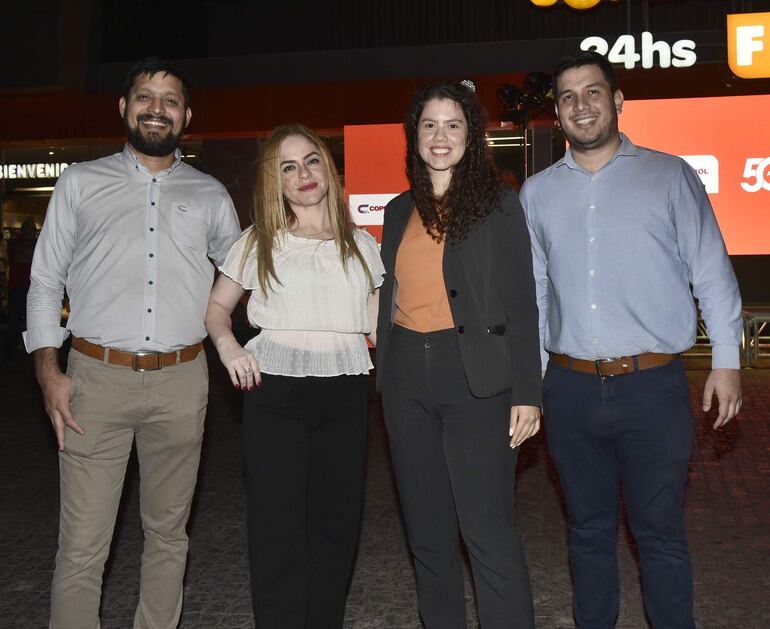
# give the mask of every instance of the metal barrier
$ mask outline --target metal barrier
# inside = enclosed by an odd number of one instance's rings
[[[748,320],[748,323],[745,327],[748,331],[746,343],[746,351],[748,358],[748,362],[750,366],[760,366],[761,362],[766,360],[770,361],[770,310],[764,309],[759,309],[749,308],[744,310],[744,320]]]
[[[743,330],[740,349],[741,363],[743,367],[751,367],[770,366],[770,310],[763,307],[747,307],[742,312]],[[699,314],[696,326],[696,341],[692,348],[684,354],[685,358],[696,359],[703,359],[710,358],[712,354],[711,346],[705,323]]]

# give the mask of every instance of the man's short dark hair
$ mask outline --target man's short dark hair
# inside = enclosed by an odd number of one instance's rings
[[[150,78],[159,72],[165,75],[170,75],[178,79],[181,82],[185,108],[190,106],[189,85],[188,81],[173,62],[167,59],[156,56],[150,56],[140,60],[132,67],[127,76],[124,84],[123,93],[123,97],[128,100],[130,91],[133,88],[137,78],[141,76],[149,76]]]
[[[557,101],[559,96],[558,87],[558,79],[565,71],[576,68],[588,65],[595,65],[599,67],[610,88],[612,95],[618,88],[617,77],[613,66],[606,57],[594,51],[582,51],[579,53],[568,56],[562,59],[553,71],[553,86]]]

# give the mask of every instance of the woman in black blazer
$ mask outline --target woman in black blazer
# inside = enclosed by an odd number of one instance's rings
[[[471,558],[481,628],[530,628],[534,623],[528,572],[513,517],[514,479],[519,445],[539,430],[541,397],[538,323],[529,238],[522,209],[515,192],[503,186],[487,153],[484,112],[473,91],[463,85],[449,82],[428,86],[414,95],[405,120],[409,190],[390,202],[386,208],[381,252],[387,275],[381,288],[377,340],[377,377],[405,523],[415,566],[420,613],[427,629],[462,629],[466,618],[458,532],[462,534]]]

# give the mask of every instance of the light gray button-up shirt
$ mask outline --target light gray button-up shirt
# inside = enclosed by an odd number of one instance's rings
[[[172,167],[152,176],[126,144],[122,153],[68,167],[57,181],[35,251],[27,307],[26,347],[29,352],[42,347],[60,347],[69,332],[97,344],[127,351],[171,351],[199,342],[206,336],[204,317],[215,270],[209,258],[222,265],[228,250],[241,231],[232,201],[222,183],[182,162],[179,150]],[[59,326],[64,285],[71,307],[66,330]]]
[[[549,351],[587,360],[633,355],[646,352],[679,353],[693,346],[696,335],[696,296],[713,348],[713,368],[739,368],[739,349],[742,329],[740,296],[737,284],[709,199],[698,176],[686,162],[678,157],[638,147],[621,134],[622,143],[614,157],[594,174],[577,165],[569,149],[563,159],[527,180],[520,193],[531,235],[544,365]]]

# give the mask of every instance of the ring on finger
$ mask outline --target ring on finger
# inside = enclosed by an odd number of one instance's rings
[[[251,373],[251,371],[250,367],[246,367],[244,370],[244,371],[246,374]]]

